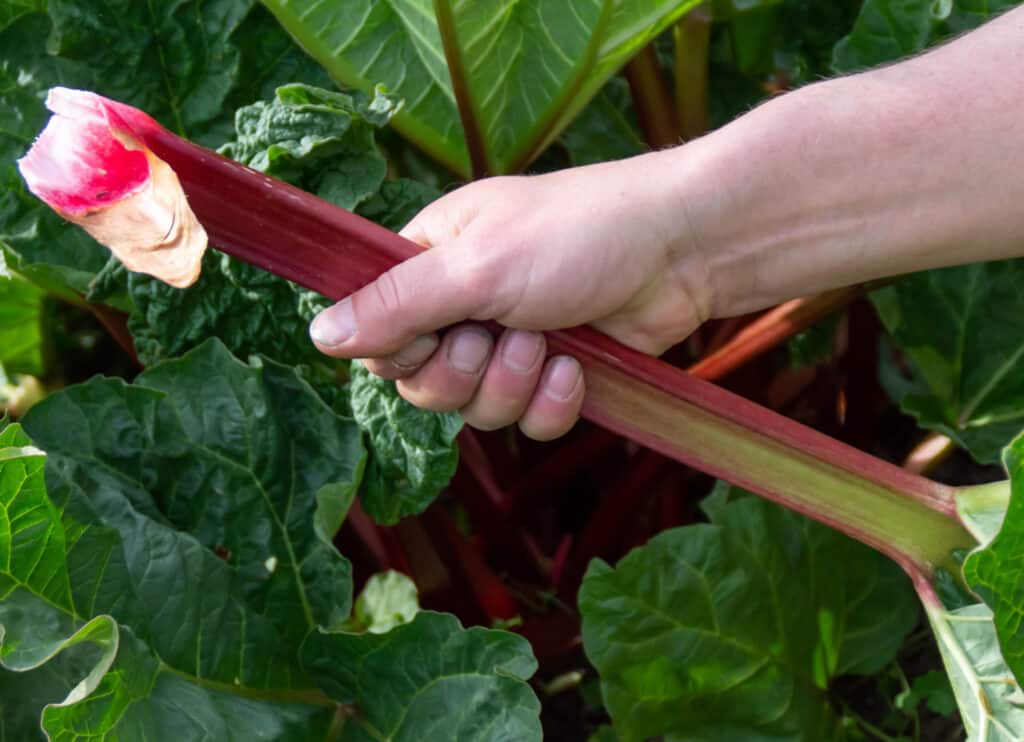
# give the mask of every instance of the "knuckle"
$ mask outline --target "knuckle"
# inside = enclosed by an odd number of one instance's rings
[[[372,284],[375,297],[382,311],[388,314],[396,314],[401,312],[404,306],[403,296],[394,270],[389,270],[383,274]]]

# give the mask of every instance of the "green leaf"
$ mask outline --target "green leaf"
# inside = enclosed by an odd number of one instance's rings
[[[357,213],[393,231],[399,231],[415,217],[417,213],[430,203],[440,197],[441,193],[435,188],[415,180],[402,178],[384,182],[378,192],[359,205]]]
[[[438,194],[434,189],[406,180],[384,182],[387,165],[374,140],[374,129],[386,123],[396,106],[394,99],[380,92],[372,101],[361,93],[347,94],[296,84],[279,87],[273,100],[246,105],[236,113],[237,138],[220,149],[226,155],[350,209],[360,206],[360,214],[397,229]],[[140,360],[146,364],[180,355],[211,337],[220,338],[237,357],[259,353],[283,363],[309,365],[320,390],[332,402],[338,395],[337,381],[340,365],[321,355],[308,339],[308,322],[330,302],[324,298],[264,271],[222,255],[207,254],[199,281],[182,291],[145,275],[133,274],[125,280],[133,308],[129,324]]]
[[[373,101],[367,101],[362,93],[340,93],[297,84],[278,87],[274,101],[260,101],[239,109],[236,116],[237,139],[221,148],[221,153],[263,172],[287,181],[347,209],[351,210],[378,191],[386,175],[387,163],[374,144],[373,128],[386,124],[398,105],[395,99],[377,89]]]
[[[103,266],[107,259],[107,252],[82,230],[67,223],[27,192],[15,165],[15,160],[24,154],[49,117],[42,102],[50,85],[62,84],[74,87],[88,87],[93,80],[88,70],[77,63],[51,56],[45,52],[51,25],[46,15],[32,13],[24,16],[0,33],[0,249],[12,269],[36,284],[58,293],[85,292],[91,279]]]
[[[797,369],[815,365],[828,361],[833,355],[837,330],[839,322],[839,314],[833,314],[793,336],[787,343],[787,350],[791,367]]]
[[[390,525],[404,517],[422,512],[437,496],[454,474],[458,461],[456,437],[462,425],[462,419],[455,413],[445,414],[432,413],[413,406],[398,395],[394,383],[369,373],[361,363],[352,363],[350,389],[352,413],[357,421],[367,432],[371,441],[372,453],[366,475],[365,489],[361,495],[363,508],[378,523]]]
[[[6,28],[22,16],[33,12],[44,11],[46,6],[46,0],[6,0],[0,6],[0,31]]]
[[[91,627],[90,641],[105,650],[68,703],[44,711],[44,724],[51,734],[102,733],[135,740],[154,735],[185,739],[322,738],[336,710],[298,666],[298,646],[314,625],[338,623],[348,615],[351,589],[349,565],[329,544],[355,494],[365,456],[356,424],[334,414],[292,370],[269,362],[248,366],[233,359],[221,345],[211,341],[182,359],[152,367],[133,384],[99,378],[48,397],[26,416],[25,425],[37,447],[46,447],[49,496],[43,484],[41,455],[13,425],[0,438],[0,542],[0,621],[5,634],[0,651],[5,667],[30,671]]]
[[[1021,690],[1001,655],[991,612],[985,605],[972,605],[953,611],[945,611],[937,607],[928,607],[929,619],[937,640],[969,740],[986,740],[990,742],[1016,742],[1024,737],[1024,711]]]
[[[896,393],[903,410],[916,418],[921,425],[946,434],[965,448],[981,463],[996,463],[1002,449],[1024,425],[1024,296],[1018,290],[1024,278],[1024,260],[1010,260],[929,271],[908,276],[872,294],[873,303],[894,344],[913,365],[915,386]]]
[[[388,572],[371,576],[358,599],[354,608],[351,627],[347,626],[347,630],[356,631],[360,628],[374,634],[382,634],[388,632],[397,626],[408,623],[414,619],[420,608],[415,583],[408,577],[395,571]]]
[[[474,742],[489,740],[539,741],[541,737],[539,718],[540,704],[527,682],[538,667],[526,640],[512,633],[479,628],[463,629],[454,616],[423,611],[412,621],[383,634],[312,633],[301,649],[304,665],[331,697],[342,703],[356,705],[360,713],[347,719],[341,733],[341,742],[439,740]]]
[[[846,72],[898,59],[924,49],[933,38],[933,28],[936,21],[932,13],[934,0],[866,0],[850,34],[838,43],[834,51],[833,66],[837,72]]]
[[[26,191],[13,161],[24,153],[49,116],[42,103],[47,90],[54,84],[89,89],[146,110],[171,129],[207,144],[220,144],[230,135],[234,108],[273,91],[274,86],[290,80],[329,84],[324,72],[308,60],[264,8],[254,6],[254,0],[170,0],[144,3],[131,0],[114,0],[100,4],[85,0],[50,0],[47,12],[26,13],[0,32],[0,247],[15,270],[36,284],[55,292],[84,294],[107,263],[109,253],[78,228],[66,223]],[[44,2],[33,9],[45,12]]]
[[[495,174],[519,171],[527,165],[564,129],[616,70],[699,0],[572,0],[565,2],[526,0],[516,3],[449,0],[434,4],[423,0],[354,0],[343,3],[324,3],[317,0],[263,0],[285,27],[337,80],[368,92],[379,82],[407,101],[396,117],[393,123],[402,133],[448,167],[466,176],[472,171],[470,152],[476,152],[476,170]],[[450,65],[441,37],[447,36],[458,62]],[[461,97],[464,115],[461,119],[457,97]]]
[[[609,80],[598,94],[563,133],[560,139],[569,156],[570,163],[575,166],[625,158],[644,152],[647,146],[639,132],[628,85],[623,78],[616,77]]]
[[[19,277],[10,275],[5,277],[0,271],[0,366],[8,372],[40,375],[43,369],[42,354],[41,320],[40,316],[43,294],[38,289]]]
[[[838,72],[847,72],[899,59],[920,51],[943,37],[969,30],[1011,7],[1017,6],[1021,0],[865,0],[852,31],[836,45],[833,55],[833,69]]]
[[[585,651],[601,676],[605,703],[624,742],[664,735],[670,740],[762,739],[825,740],[835,734],[836,722],[826,693],[832,679],[841,674],[872,674],[891,661],[919,615],[911,585],[897,566],[869,548],[797,514],[752,497],[730,498],[728,488],[721,486],[704,504],[711,523],[664,532],[611,567],[598,559],[589,566],[579,597]]]
[[[328,359],[319,354],[308,338],[308,324],[316,312],[329,304],[326,299],[255,267],[212,251],[205,256],[201,276],[195,284],[185,289],[176,289],[143,274],[131,274],[127,283],[133,307],[129,324],[139,358],[146,365],[181,355],[212,337],[220,339],[235,355],[243,358],[259,353],[283,363],[327,363]]]
[[[1019,558],[1024,540],[1024,434],[1017,437],[1005,451],[1003,460],[1010,477],[1011,494],[1001,527],[996,535],[969,555],[964,564],[964,575],[970,587],[993,611],[996,630],[1006,663],[1018,679],[1024,677],[1024,628],[1020,619],[1024,611],[1024,594],[1020,588],[1024,583],[1024,572]],[[996,518],[990,517],[986,521],[992,525]],[[991,490],[996,497],[1001,490]],[[993,503],[991,510],[999,508]]]
[[[17,739],[38,737],[40,717],[50,738],[85,733],[93,737],[113,733],[133,740],[164,733],[183,740],[204,738],[244,739],[301,721],[303,727],[325,729],[331,714],[321,706],[272,703],[258,705],[244,697],[247,683],[224,683],[229,693],[203,689],[213,678],[163,664],[190,645],[193,655],[185,664],[200,663],[197,640],[180,632],[198,622],[208,630],[225,629],[219,606],[240,608],[239,596],[227,594],[225,580],[211,579],[202,584],[203,570],[174,571],[197,553],[183,533],[176,543],[153,532],[163,530],[159,524],[130,523],[119,535],[73,494],[58,507],[46,494],[43,453],[32,446],[20,427],[11,425],[0,434],[0,596],[0,689],[13,684],[19,693],[3,696],[5,733],[35,732]],[[161,659],[135,637],[133,631],[102,612],[108,609],[140,625],[147,620],[144,614],[174,613],[180,608],[192,609],[167,619],[166,655]],[[140,593],[160,572],[177,577],[147,605],[140,601]],[[228,638],[223,645],[207,647],[215,657],[234,642],[250,660],[276,653],[273,647],[255,648]],[[143,540],[163,547],[135,566],[131,561]],[[12,714],[6,707],[29,689],[35,692]],[[207,573],[228,571],[226,565],[211,554]],[[224,727],[232,715],[239,718],[231,733]],[[259,638],[261,616],[255,614],[254,638]],[[110,518],[133,520],[127,510]],[[258,685],[269,679],[257,671]],[[182,719],[182,707],[190,709]]]
[[[934,713],[941,715],[950,715],[957,710],[956,699],[948,676],[941,672],[930,671],[914,679],[912,686],[901,706],[897,700],[898,707],[905,710],[912,710],[920,703],[924,701],[928,709]]]

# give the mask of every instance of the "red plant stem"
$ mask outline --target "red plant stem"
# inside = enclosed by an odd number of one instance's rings
[[[630,463],[625,477],[604,497],[578,538],[570,556],[569,577],[575,582],[581,577],[587,566],[594,557],[599,556],[609,559],[619,556],[616,548],[624,540],[623,524],[630,523],[641,504],[652,492],[656,480],[664,469],[667,462],[663,456],[650,450],[641,449]]]
[[[746,488],[835,527],[908,565],[913,564],[926,571],[948,561],[950,550],[974,543],[957,519],[952,488],[921,478],[830,438],[621,344],[587,326],[548,333],[549,352],[576,356],[584,370],[587,393],[582,412],[587,419],[679,461]],[[154,124],[135,127],[133,133],[176,171],[195,212],[215,245],[228,253],[335,299],[347,296],[422,248],[363,218],[179,138]]]
[[[476,179],[486,177],[490,170],[486,143],[475,107],[463,60],[462,51],[456,36],[454,17],[449,0],[434,0],[434,10],[455,98],[466,141],[473,177]]]
[[[365,512],[358,499],[353,501],[345,521],[352,525],[353,529],[378,564],[378,568],[383,570],[392,569],[410,576],[414,575],[403,549],[392,531],[377,526]]]
[[[676,104],[683,140],[689,140],[702,135],[708,130],[708,64],[712,13],[709,1],[690,10],[674,27],[675,57]]]
[[[139,367],[143,366],[138,358],[132,337],[127,325],[127,317],[124,313],[106,306],[92,303],[87,303],[88,309],[103,326],[115,341],[130,357]]]
[[[425,515],[433,530],[443,535],[443,542],[439,545],[446,553],[446,564],[457,565],[468,582],[480,609],[491,620],[512,619],[520,613],[519,606],[508,590],[505,584],[457,529],[449,516],[441,508],[433,507]]]
[[[594,461],[605,461],[612,449],[621,445],[621,440],[600,428],[590,428],[569,442],[561,446],[557,452],[532,469],[509,490],[508,499],[511,504],[509,519],[515,523],[528,517],[533,503],[566,485],[582,467],[592,466]]]
[[[458,440],[461,460],[472,475],[487,498],[492,508],[501,513],[507,512],[511,505],[508,497],[498,484],[494,471],[480,442],[473,430],[468,427],[459,432]]]
[[[724,345],[689,368],[688,372],[705,380],[717,380],[754,358],[772,349],[788,338],[809,327],[830,314],[847,305],[863,293],[863,288],[858,286],[837,289],[812,297],[791,300],[766,313],[748,325]]]
[[[654,47],[650,44],[645,47],[626,65],[625,75],[629,85],[635,109],[647,143],[651,149],[661,149],[679,144],[681,140],[680,129],[672,103],[671,93],[664,80]]]

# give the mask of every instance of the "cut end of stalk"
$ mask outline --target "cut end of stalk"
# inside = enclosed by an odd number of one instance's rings
[[[54,114],[27,154],[17,164],[30,191],[66,219],[78,225],[111,250],[129,270],[149,274],[179,289],[191,285],[198,277],[208,237],[190,207],[177,177],[170,167],[142,144],[136,131],[159,126],[145,114],[87,91],[53,88],[47,99],[47,106]]]

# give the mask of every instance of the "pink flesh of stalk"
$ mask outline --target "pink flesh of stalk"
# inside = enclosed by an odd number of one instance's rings
[[[49,98],[48,105],[55,114],[28,154],[18,162],[19,168],[31,191],[60,213],[77,216],[107,206],[141,190],[150,178],[150,169],[145,154],[139,150],[130,150],[119,140],[111,135],[111,128],[98,101],[92,96],[58,94]]]
[[[574,355],[584,367],[587,392],[582,416],[665,455],[764,496],[836,528],[884,552],[914,574],[930,573],[936,565],[950,565],[950,550],[974,544],[957,519],[952,489],[902,470],[619,343],[588,327],[548,332],[549,353]],[[171,134],[139,110],[96,96],[107,109],[111,127],[121,127],[174,169],[194,210],[218,249],[334,299],[347,296],[422,248],[367,220]]]
[[[175,172],[132,135],[133,127],[122,116],[135,123],[149,117],[85,91],[56,88],[49,93],[46,105],[55,113],[26,156],[17,163],[29,189],[64,218],[80,226],[112,251],[130,269],[147,273],[178,287],[189,286],[198,277],[208,237],[190,209]]]

